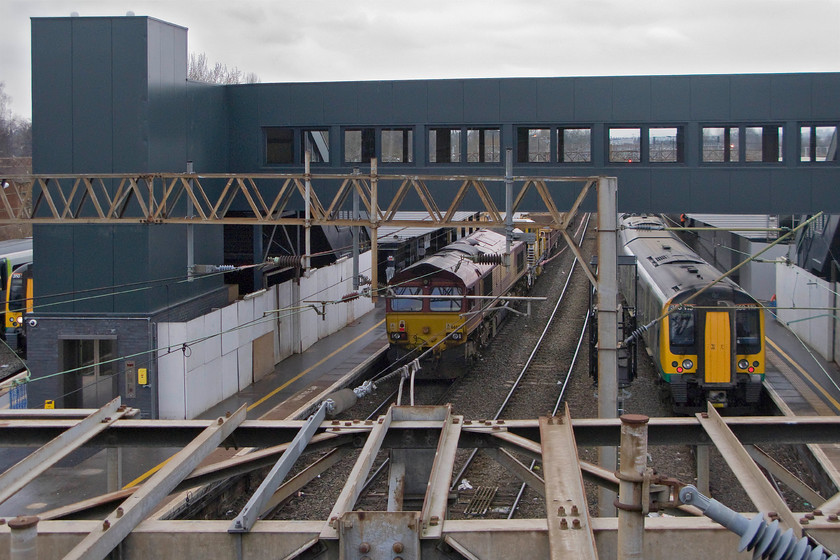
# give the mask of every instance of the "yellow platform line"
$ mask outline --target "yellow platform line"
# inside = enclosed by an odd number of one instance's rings
[[[293,383],[337,354],[342,351],[385,323],[385,319],[383,319],[367,330],[335,350],[314,364],[258,400],[247,407],[246,411],[250,411]],[[170,457],[124,486],[123,489],[131,488],[151,476],[163,467],[171,458]]]
[[[818,383],[812,377],[799,363],[786,353],[775,343],[770,339],[766,337],[766,341],[774,350],[777,353],[787,360],[802,376],[810,382],[812,386],[824,396],[827,401],[833,405],[835,409],[834,413],[840,413],[840,403],[835,399]],[[807,399],[807,395],[803,395]]]

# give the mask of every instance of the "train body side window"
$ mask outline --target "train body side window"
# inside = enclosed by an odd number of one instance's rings
[[[760,317],[758,309],[736,310],[736,352],[739,354],[755,354],[760,352],[761,346]]]
[[[695,344],[695,319],[693,310],[687,309],[673,312],[669,315],[669,332],[670,346],[675,353],[685,353],[686,348],[692,348]]]
[[[423,304],[423,300],[419,298],[401,298],[397,297],[390,300],[391,310],[397,312],[417,312],[422,311]],[[396,296],[404,295],[407,296],[422,295],[422,287],[416,286],[398,286],[393,289]]]
[[[462,303],[462,299],[448,299],[430,299],[430,311],[435,312],[455,312],[461,310]],[[429,295],[462,296],[463,292],[461,288],[456,286],[433,286]]]

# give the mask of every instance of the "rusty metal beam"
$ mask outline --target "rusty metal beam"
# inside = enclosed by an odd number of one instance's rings
[[[777,512],[780,521],[784,526],[793,530],[798,539],[803,535],[802,526],[790,510],[785,502],[778,494],[734,434],[723,421],[715,408],[709,404],[707,413],[700,413],[696,415],[705,430],[757,509],[765,513],[773,511]]]
[[[310,206],[312,225],[390,225],[411,190],[416,192],[432,223],[449,225],[471,189],[480,199],[489,217],[488,226],[503,226],[501,215],[487,184],[504,182],[504,177],[449,175],[377,175],[373,169],[370,174],[190,174],[168,173],[138,174],[67,174],[12,176],[8,178],[9,186],[0,198],[0,224],[25,222],[46,223],[182,223],[188,219],[182,200],[185,196],[191,201],[196,215],[189,223],[298,224],[279,217],[296,191],[301,202]],[[562,228],[564,219],[553,199],[552,190],[567,184],[580,184],[583,189],[575,204],[577,208],[595,177],[512,177],[520,186],[514,208],[518,208],[530,189],[537,190],[540,208],[528,208],[532,212],[547,212],[552,218],[550,227]],[[370,215],[370,221],[352,220],[339,224],[335,219],[353,189]],[[444,212],[427,186],[428,181],[458,184],[456,188],[448,189],[444,196],[456,193]],[[245,201],[246,216],[228,217],[229,209],[240,199]],[[32,193],[32,211],[23,202],[28,191]],[[320,203],[326,193],[333,193],[328,205]],[[305,184],[312,186],[308,199]],[[16,199],[20,201],[17,207],[11,202]],[[388,208],[383,213],[379,203]]]

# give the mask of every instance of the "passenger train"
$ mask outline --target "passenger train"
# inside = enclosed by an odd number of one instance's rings
[[[419,377],[442,379],[457,377],[463,372],[463,364],[477,356],[479,348],[487,344],[503,319],[506,309],[503,303],[503,296],[524,293],[539,270],[538,264],[556,245],[559,233],[538,225],[532,228],[535,235],[533,243],[518,241],[511,242],[509,267],[502,264],[506,246],[506,235],[487,229],[480,229],[398,272],[390,281],[386,301],[386,329],[390,345],[389,357],[393,363],[402,358],[413,359],[432,348],[427,357],[433,362],[424,364]]]
[[[619,284],[628,304],[636,309],[637,325],[649,325],[643,336],[663,383],[668,385],[675,412],[690,413],[706,410],[706,402],[734,413],[755,412],[759,406],[766,367],[763,312],[759,303],[728,277],[708,288],[722,273],[706,262],[675,235],[663,229],[666,225],[660,217],[624,215],[620,218],[619,239],[619,254],[636,256],[638,284],[634,289],[632,267],[619,267]]]

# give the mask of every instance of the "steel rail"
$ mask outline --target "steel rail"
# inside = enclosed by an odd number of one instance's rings
[[[534,357],[542,344],[544,338],[552,324],[562,303],[579,259],[575,256],[562,291],[543,330],[530,355],[500,407],[492,420],[498,420],[509,403],[513,395],[518,388]],[[461,480],[473,461],[478,452],[478,449],[473,449],[462,467],[454,478],[449,490],[454,490],[460,484]],[[581,241],[583,240],[590,220],[591,215],[587,213],[587,217],[580,231],[582,232]]]
[[[570,381],[572,372],[575,366],[588,326],[590,314],[588,312],[584,318],[584,323],[569,367],[562,383],[558,382],[561,386],[561,390],[552,413],[553,416],[556,416]],[[508,519],[512,519],[524,493],[527,484],[523,482],[519,490],[509,513],[508,514]],[[533,471],[537,459],[533,459],[530,464],[529,469]]]

